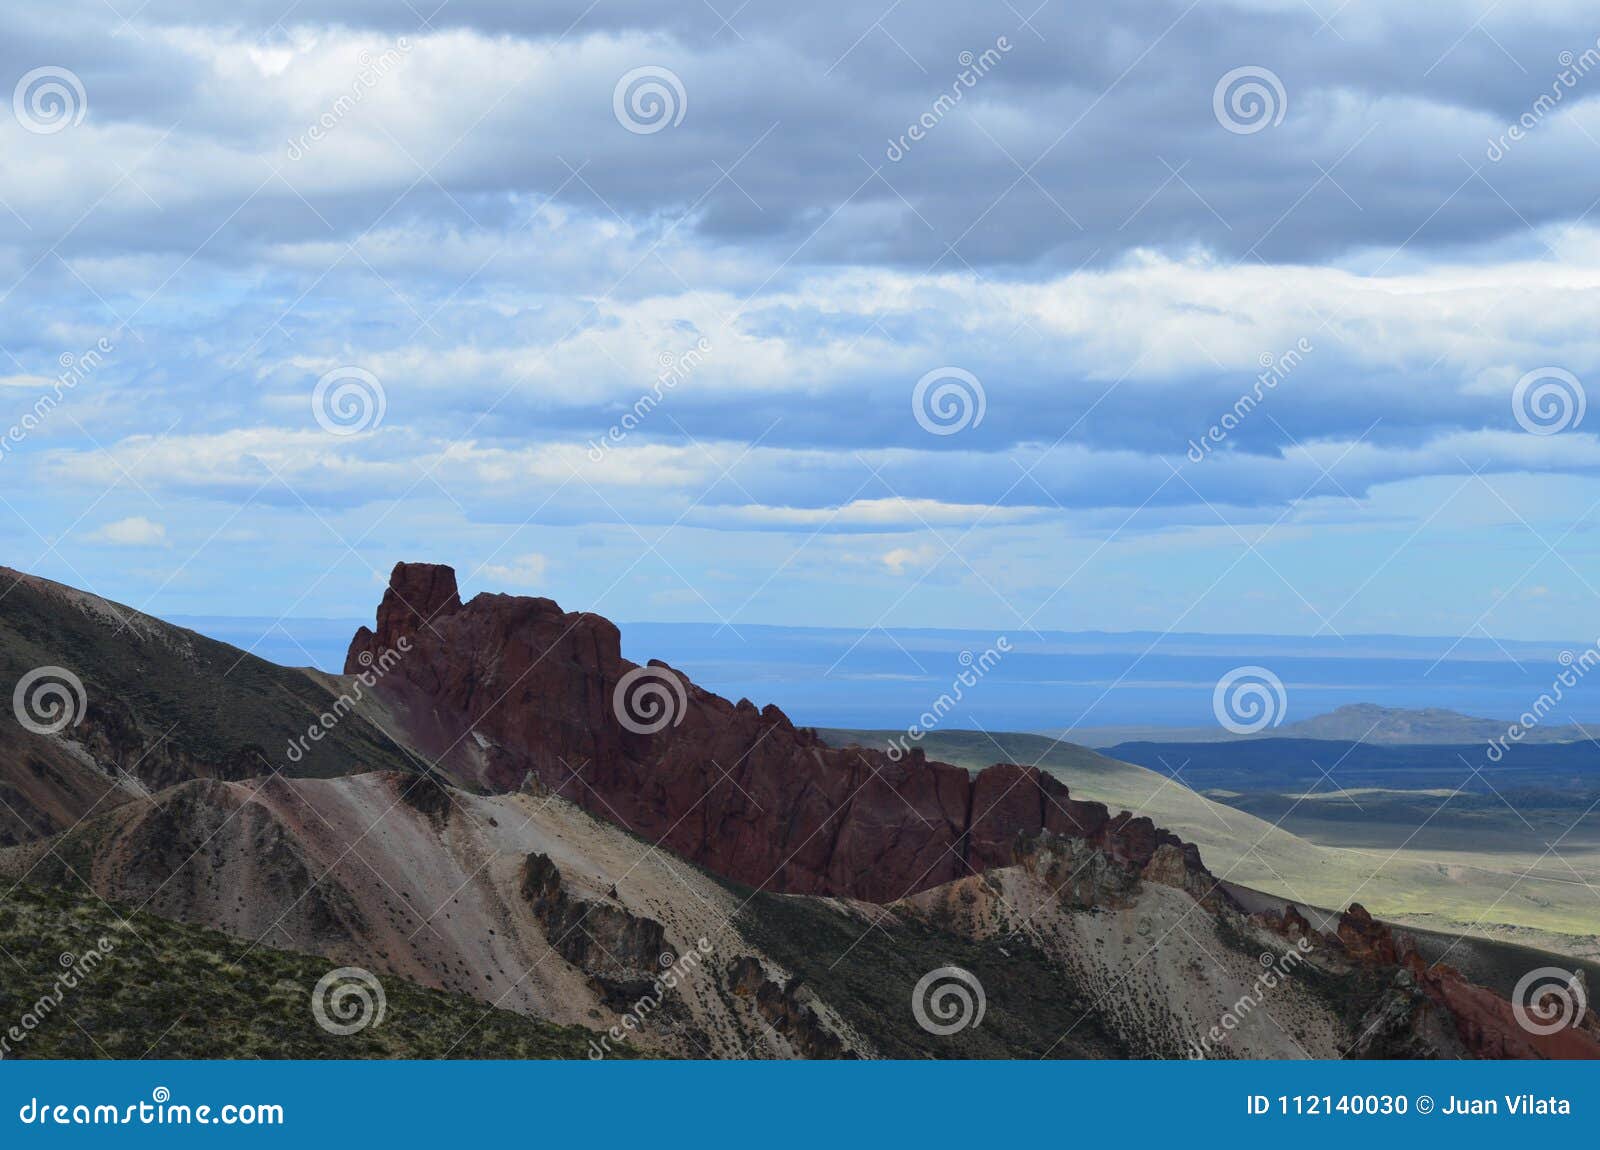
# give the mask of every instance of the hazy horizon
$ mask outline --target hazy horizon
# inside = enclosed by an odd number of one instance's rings
[[[850,629],[747,625],[737,630],[712,623],[620,622],[623,654],[637,663],[660,658],[685,672],[699,685],[730,697],[776,704],[802,725],[896,729],[911,723],[942,693],[988,651],[994,654],[943,726],[993,730],[1054,731],[1070,726],[1217,727],[1212,695],[1221,676],[1256,661],[1280,679],[1286,696],[1278,722],[1294,722],[1356,702],[1403,708],[1439,707],[1482,718],[1510,719],[1530,706],[1581,647],[1369,635],[1366,649],[1350,649],[1355,640],[1288,636],[1150,635],[898,628],[862,633]],[[372,618],[327,620],[178,616],[170,620],[282,664],[340,672],[352,634]],[[1575,691],[1546,722],[1600,721],[1600,691],[1587,707],[1583,691]]]

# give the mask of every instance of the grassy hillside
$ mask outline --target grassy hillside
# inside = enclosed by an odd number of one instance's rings
[[[63,667],[80,677],[88,700],[87,719],[71,732],[101,753],[155,786],[168,785],[194,773],[196,763],[209,774],[235,778],[263,774],[273,766],[290,775],[333,776],[362,770],[409,769],[407,759],[382,732],[357,714],[344,717],[318,742],[308,742],[302,762],[287,761],[288,741],[302,738],[333,697],[304,671],[279,667],[235,648],[76,591],[0,568],[0,589],[11,588],[0,603],[0,683],[6,692],[27,672],[45,666]]]
[[[1163,764],[1182,764],[1189,785],[1206,790],[1218,788],[1241,792],[1304,791],[1324,781],[1323,772],[1337,764],[1338,784],[1349,787],[1377,787],[1415,790],[1464,787],[1471,792],[1523,790],[1580,796],[1600,789],[1600,748],[1589,742],[1557,744],[1510,744],[1497,761],[1489,759],[1487,744],[1382,744],[1298,738],[1270,738],[1218,743],[1132,742],[1105,749],[1103,754],[1160,770]],[[1469,775],[1476,767],[1482,775]]]
[[[1547,854],[1542,843],[1531,849],[1516,835],[1527,830],[1518,815],[1501,803],[1496,813],[1480,803],[1466,814],[1493,824],[1499,836],[1485,834],[1485,824],[1445,836],[1431,835],[1431,822],[1412,838],[1418,824],[1437,811],[1444,798],[1416,803],[1417,824],[1384,826],[1385,845],[1375,845],[1357,834],[1371,832],[1378,803],[1360,798],[1367,811],[1342,824],[1326,819],[1327,801],[1307,798],[1296,810],[1297,818],[1311,807],[1320,817],[1315,825],[1329,832],[1312,841],[1279,825],[1282,808],[1264,818],[1191,791],[1182,757],[1167,759],[1176,777],[1039,735],[938,730],[920,743],[930,757],[976,770],[1000,761],[1037,763],[1066,783],[1074,796],[1142,814],[1198,845],[1211,871],[1234,882],[1310,905],[1341,907],[1358,900],[1379,916],[1453,934],[1503,935],[1561,954],[1600,955],[1600,852],[1587,839],[1600,814],[1595,811],[1563,841],[1558,854]],[[837,744],[883,745],[893,732],[824,730],[821,736]]]
[[[820,900],[758,893],[728,882],[744,903],[736,925],[755,943],[794,972],[887,1058],[1099,1058],[1128,1056],[1122,1042],[1101,1025],[1093,997],[1073,986],[1068,974],[1021,937],[1006,939],[1003,947],[911,922],[876,929]],[[918,981],[931,970],[953,964],[975,973],[987,993],[987,1008],[981,1025],[936,1039],[919,1026],[909,1006]]]
[[[190,1058],[197,1059],[296,1058],[586,1058],[591,1033],[491,1008],[468,996],[429,990],[390,975],[380,976],[387,1007],[382,1022],[347,1037],[328,1033],[318,1025],[311,1008],[312,987],[337,964],[324,958],[246,945],[232,936],[139,913],[113,909],[90,894],[20,886],[0,904],[0,954],[8,955],[0,982],[0,1038],[11,1042],[6,1058]],[[100,939],[108,939],[111,951],[50,1009],[39,1009],[60,974],[97,948]],[[17,1040],[6,1028],[21,1026],[25,1015],[43,1015],[40,1023]],[[633,1057],[626,1044],[614,1044],[613,1057]]]

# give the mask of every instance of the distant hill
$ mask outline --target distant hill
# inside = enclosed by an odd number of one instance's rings
[[[1252,735],[1236,735],[1219,726],[1193,728],[1132,726],[1081,728],[1068,732],[1046,732],[1051,735],[1063,734],[1078,744],[1101,749],[1128,743],[1204,743],[1241,741],[1253,739],[1307,739],[1391,745],[1472,745],[1503,736],[1514,719],[1477,718],[1444,708],[1405,709],[1359,702],[1340,707],[1331,712],[1268,729]],[[1554,744],[1587,741],[1591,735],[1576,724],[1528,728],[1520,743]]]
[[[1198,844],[1215,874],[1250,888],[1290,893],[1304,905],[1341,905],[1353,891],[1392,920],[1459,935],[1496,933],[1567,953],[1597,954],[1592,892],[1562,861],[1540,858],[1544,843],[1570,829],[1588,802],[1541,815],[1497,773],[1498,784],[1546,833],[1529,854],[1496,855],[1493,844],[1527,825],[1496,796],[1458,795],[1440,812],[1442,797],[1460,784],[1466,771],[1451,749],[1440,763],[1417,747],[1369,745],[1338,761],[1351,743],[1254,739],[1243,745],[1144,743],[1099,753],[1070,742],[1024,733],[937,730],[919,743],[928,756],[976,770],[1000,758],[1039,766],[1067,784],[1073,796],[1136,811]],[[1328,824],[1331,802],[1282,798],[1274,807],[1263,799],[1245,810],[1236,791],[1334,791],[1372,777],[1381,785],[1411,787],[1418,811],[1362,793],[1344,823]],[[1519,748],[1520,757],[1569,757],[1566,772],[1594,778],[1594,747]],[[1422,825],[1451,828],[1432,838],[1463,841],[1441,861],[1418,849],[1394,850]],[[884,746],[897,731],[819,730],[832,745]],[[1587,837],[1580,826],[1564,838],[1564,855],[1585,868]],[[1330,785],[1310,763],[1311,758],[1335,769],[1338,780]],[[1346,845],[1370,833],[1372,850],[1346,849]],[[1534,773],[1546,786],[1561,776],[1542,769]],[[1372,822],[1408,818],[1400,830]],[[1331,832],[1309,842],[1302,827]],[[1441,795],[1419,790],[1431,784],[1447,788]],[[1425,771],[1438,765],[1437,779]]]
[[[1311,739],[1376,741],[1391,744],[1470,744],[1504,736],[1511,720],[1476,718],[1443,708],[1404,709],[1361,703],[1341,707],[1332,712],[1285,725],[1271,732],[1278,737]],[[1578,726],[1534,727],[1528,730],[1520,742],[1546,744],[1585,741],[1590,737]]]

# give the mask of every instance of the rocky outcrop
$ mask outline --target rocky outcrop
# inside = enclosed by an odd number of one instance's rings
[[[1046,887],[1063,906],[1080,908],[1095,907],[1119,908],[1130,906],[1138,888],[1139,873],[1116,861],[1085,839],[1040,834],[1021,838],[1018,845],[1017,861]]]
[[[1352,1027],[1353,1043],[1344,1053],[1345,1058],[1373,1060],[1406,1059],[1451,1060],[1470,1057],[1471,1053],[1457,1035],[1456,1021],[1448,1010],[1424,992],[1410,971],[1395,967],[1379,984],[1378,989]]]
[[[1195,848],[1139,817],[1073,799],[1064,784],[1032,767],[999,764],[973,778],[962,768],[930,761],[917,749],[896,760],[876,748],[826,746],[812,731],[795,727],[778,707],[728,700],[698,688],[679,672],[658,661],[641,668],[621,657],[620,631],[600,615],[564,612],[549,599],[484,594],[462,604],[451,569],[425,564],[399,564],[379,610],[376,628],[358,631],[348,655],[347,672],[373,665],[389,653],[392,664],[374,688],[415,745],[462,784],[497,792],[535,786],[553,792],[729,879],[775,892],[847,896],[883,903],[1015,860],[1018,839],[1044,833],[1085,842],[1140,873],[1164,846],[1173,849],[1161,871],[1170,881],[1181,864],[1193,889],[1214,888]]]
[[[1347,954],[1352,960],[1362,964],[1391,966],[1398,964],[1400,951],[1391,928],[1374,920],[1368,911],[1359,903],[1352,903],[1340,919],[1336,933]]]
[[[545,853],[530,854],[524,864],[522,890],[557,954],[589,975],[602,1000],[619,1011],[648,990],[660,969],[673,965],[678,954],[667,944],[663,925],[653,919],[633,915],[621,907],[572,898],[565,889],[559,869]]]
[[[1473,981],[1455,967],[1427,961],[1406,937],[1372,916],[1360,903],[1352,903],[1340,918],[1333,935],[1318,934],[1294,905],[1254,916],[1254,921],[1288,938],[1310,938],[1317,948],[1330,948],[1343,969],[1353,968],[1369,986],[1376,978],[1378,990],[1354,1029],[1356,1038],[1347,1058],[1459,1058],[1524,1059],[1531,1058],[1600,1059],[1600,1019],[1587,1007],[1588,997],[1581,970],[1573,975],[1579,990],[1563,999],[1549,984],[1544,988],[1552,1000],[1522,1003],[1521,1010],[1535,1025],[1527,1025],[1510,999]],[[1569,1022],[1542,1034],[1543,1007],[1551,1020]]]
[[[1568,1018],[1560,1013],[1572,1003],[1523,1003],[1536,1029],[1524,1024],[1513,1004],[1491,990],[1473,983],[1452,967],[1429,964],[1413,950],[1405,954],[1403,964],[1425,995],[1451,1012],[1459,1040],[1473,1057],[1496,1059],[1600,1059],[1600,1019],[1583,1005],[1581,1016]],[[1548,1005],[1550,1024],[1541,1023],[1543,1016],[1532,1009]],[[1576,994],[1577,1002],[1588,1003],[1586,989]],[[1538,1033],[1549,1025],[1566,1022],[1547,1033]],[[1575,976],[1581,986],[1581,972]]]
[[[825,1027],[814,1010],[799,1001],[800,980],[795,978],[782,985],[768,978],[759,960],[748,956],[735,959],[728,968],[730,988],[736,997],[753,999],[756,1010],[773,1030],[787,1038],[798,1054],[805,1059],[830,1059],[853,1058],[840,1039]]]
[[[1258,921],[1276,933],[1294,942],[1307,937],[1317,942],[1322,936],[1316,931],[1294,903],[1288,903],[1281,912],[1269,910],[1253,917]]]

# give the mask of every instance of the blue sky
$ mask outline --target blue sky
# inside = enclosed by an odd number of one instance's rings
[[[535,593],[626,620],[1350,635],[1368,632],[1586,641],[1600,632],[1593,523],[1600,504],[1600,413],[1582,418],[1600,359],[1600,24],[1584,6],[1378,3],[925,4],[545,3],[535,6],[336,3],[121,6],[86,0],[0,16],[0,266],[0,553],[7,562],[161,614],[366,617],[396,559],[451,562],[468,589]]]

